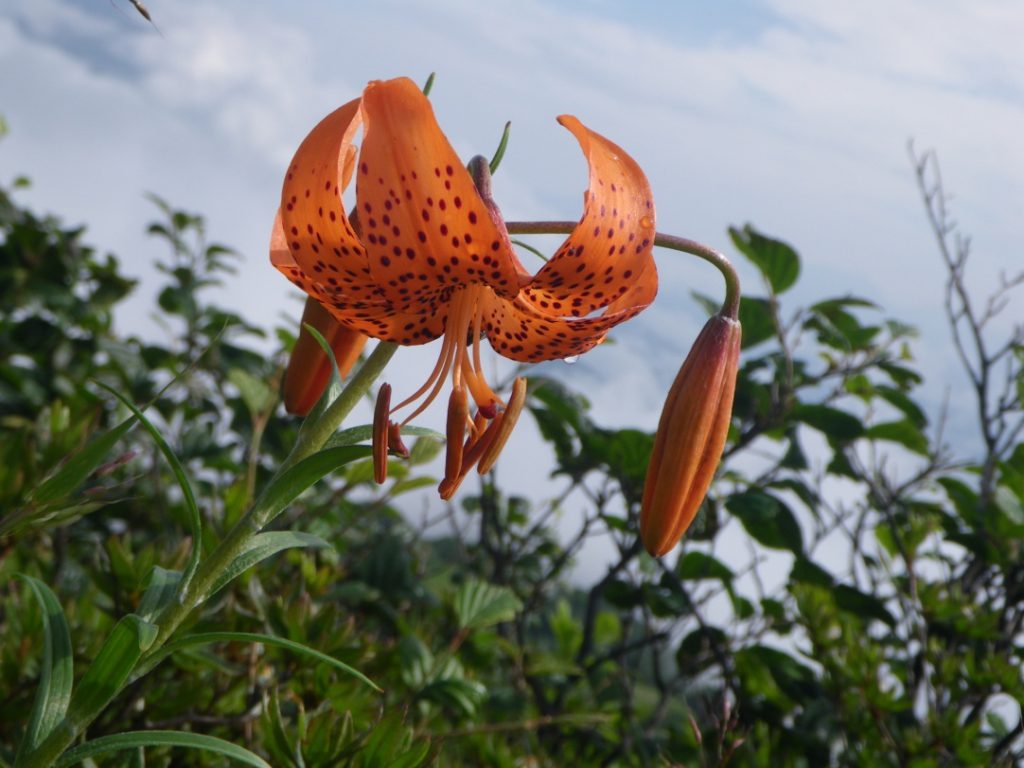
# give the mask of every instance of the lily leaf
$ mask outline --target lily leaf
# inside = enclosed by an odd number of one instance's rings
[[[208,593],[207,598],[215,594],[239,575],[261,561],[285,549],[305,547],[314,548],[331,548],[330,544],[320,537],[307,533],[288,531],[271,531],[258,534],[248,541],[244,549],[218,577]]]

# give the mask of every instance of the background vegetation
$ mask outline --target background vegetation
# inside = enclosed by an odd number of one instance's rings
[[[187,495],[157,441],[102,384],[142,408],[179,461],[201,512],[200,552],[209,553],[253,502],[295,442],[300,425],[278,407],[278,383],[294,329],[279,330],[271,341],[258,326],[211,303],[207,290],[236,264],[236,253],[205,240],[203,219],[155,199],[160,220],[149,231],[167,245],[158,310],[169,331],[165,345],[114,333],[112,313],[133,288],[114,258],[87,244],[83,230],[19,205],[15,183],[0,192],[0,763],[14,766],[22,742],[43,738],[75,696],[113,696],[85,735],[91,741],[125,732],[160,731],[219,737],[278,766],[878,766],[1017,765],[1024,759],[1022,648],[1024,613],[1023,333],[997,321],[1017,282],[1011,279],[980,302],[964,285],[968,246],[948,223],[933,157],[923,156],[916,169],[949,287],[943,299],[956,352],[972,385],[951,392],[957,412],[974,412],[973,435],[945,431],[945,413],[930,413],[919,403],[913,332],[864,297],[828,296],[802,307],[785,299],[801,274],[796,250],[747,226],[730,232],[733,245],[764,277],[743,301],[744,345],[732,430],[720,476],[684,545],[660,561],[643,554],[635,527],[651,435],[639,429],[606,429],[579,391],[533,370],[528,407],[554,452],[561,499],[537,507],[526,482],[501,468],[432,524],[430,535],[400,513],[408,492],[437,483],[427,470],[442,445],[428,433],[416,439],[409,462],[394,461],[386,486],[375,486],[367,458],[355,458],[299,496],[271,526],[279,537],[188,618],[175,637],[206,637],[139,666],[149,630],[188,565],[195,528]],[[154,737],[90,759],[98,765],[223,765],[230,759],[213,741]],[[596,535],[611,538],[617,556],[596,583],[568,579],[581,546]],[[574,529],[568,539],[553,528],[569,497]],[[132,665],[111,655],[112,640],[125,637]],[[743,548],[743,568],[722,561],[724,546]],[[260,633],[302,645],[278,645],[231,633]]]

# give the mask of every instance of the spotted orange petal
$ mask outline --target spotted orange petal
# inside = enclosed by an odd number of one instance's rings
[[[359,124],[359,99],[345,104],[322,120],[300,145],[289,168],[282,189],[281,214],[281,230],[294,264],[304,277],[302,288],[308,291],[308,281],[316,281],[319,294],[352,309],[380,307],[384,302],[368,271],[366,253],[345,211],[341,195],[353,172],[356,151],[351,143]],[[285,272],[295,283],[294,275]]]
[[[344,298],[329,292],[316,280],[309,277],[295,262],[283,231],[280,212],[275,220],[271,238],[271,262],[296,285],[319,303],[344,327],[386,341],[391,341],[405,345],[414,345],[428,342],[441,336],[444,332],[445,314],[424,314],[409,312],[397,312],[383,299],[373,302],[346,302]]]
[[[617,145],[587,128],[575,117],[564,115],[558,119],[575,137],[588,161],[589,182],[582,219],[552,258],[545,264],[523,292],[524,297],[540,311],[561,316],[584,317],[625,297],[640,280],[648,282],[643,294],[656,290],[657,277],[652,256],[655,232],[655,212],[650,186],[646,177],[635,161]]]
[[[532,363],[575,356],[586,352],[602,341],[610,328],[633,317],[647,307],[653,299],[656,291],[656,281],[640,280],[599,316],[584,318],[567,318],[543,313],[520,296],[514,303],[498,299],[491,293],[491,300],[484,303],[483,316],[483,327],[491,344],[499,354],[513,360]]]
[[[439,127],[428,100],[410,79],[371,82],[364,92],[361,108],[365,129],[356,178],[357,202],[370,275],[396,310],[434,315],[455,288],[469,284],[486,284],[508,299],[515,296],[526,276],[507,243],[507,239],[492,220],[469,175]]]

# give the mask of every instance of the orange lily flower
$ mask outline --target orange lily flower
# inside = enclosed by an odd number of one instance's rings
[[[709,319],[694,343],[671,388],[662,412],[646,477],[640,520],[641,539],[649,554],[660,556],[675,546],[692,522],[712,480],[723,451],[731,419],[741,341],[741,326],[735,316],[723,312]]]
[[[447,428],[449,459],[440,493],[449,498],[468,468],[466,462],[486,454],[490,466],[526,398],[521,383],[507,405],[487,384],[480,361],[480,339],[485,336],[498,353],[517,362],[537,362],[579,355],[602,341],[610,328],[644,310],[656,295],[657,277],[652,255],[656,218],[649,185],[638,165],[620,148],[568,115],[557,119],[574,135],[589,163],[590,175],[582,219],[552,258],[532,277],[516,256],[499,210],[491,198],[486,162],[475,157],[466,170],[437,124],[430,102],[410,79],[371,82],[360,97],[344,105],[321,121],[301,144],[287,172],[271,245],[271,262],[346,329],[403,345],[418,345],[443,336],[438,362],[423,386],[389,410],[390,414],[418,402],[401,423],[407,423],[435,399],[450,374],[452,385]],[[341,196],[355,176],[355,214],[347,216]],[[353,141],[360,125],[364,132],[358,152]],[[468,402],[476,403],[476,416],[470,416]]]

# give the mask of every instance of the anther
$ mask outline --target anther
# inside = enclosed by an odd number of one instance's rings
[[[513,385],[512,392],[506,409],[496,421],[499,425],[497,433],[480,458],[478,469],[480,475],[486,474],[493,466],[510,436],[524,407],[526,394],[526,379],[518,376]]]
[[[387,480],[387,463],[389,436],[389,422],[388,418],[390,410],[391,386],[386,383],[381,385],[376,402],[374,414],[372,438],[372,454],[375,483],[382,484]]]

